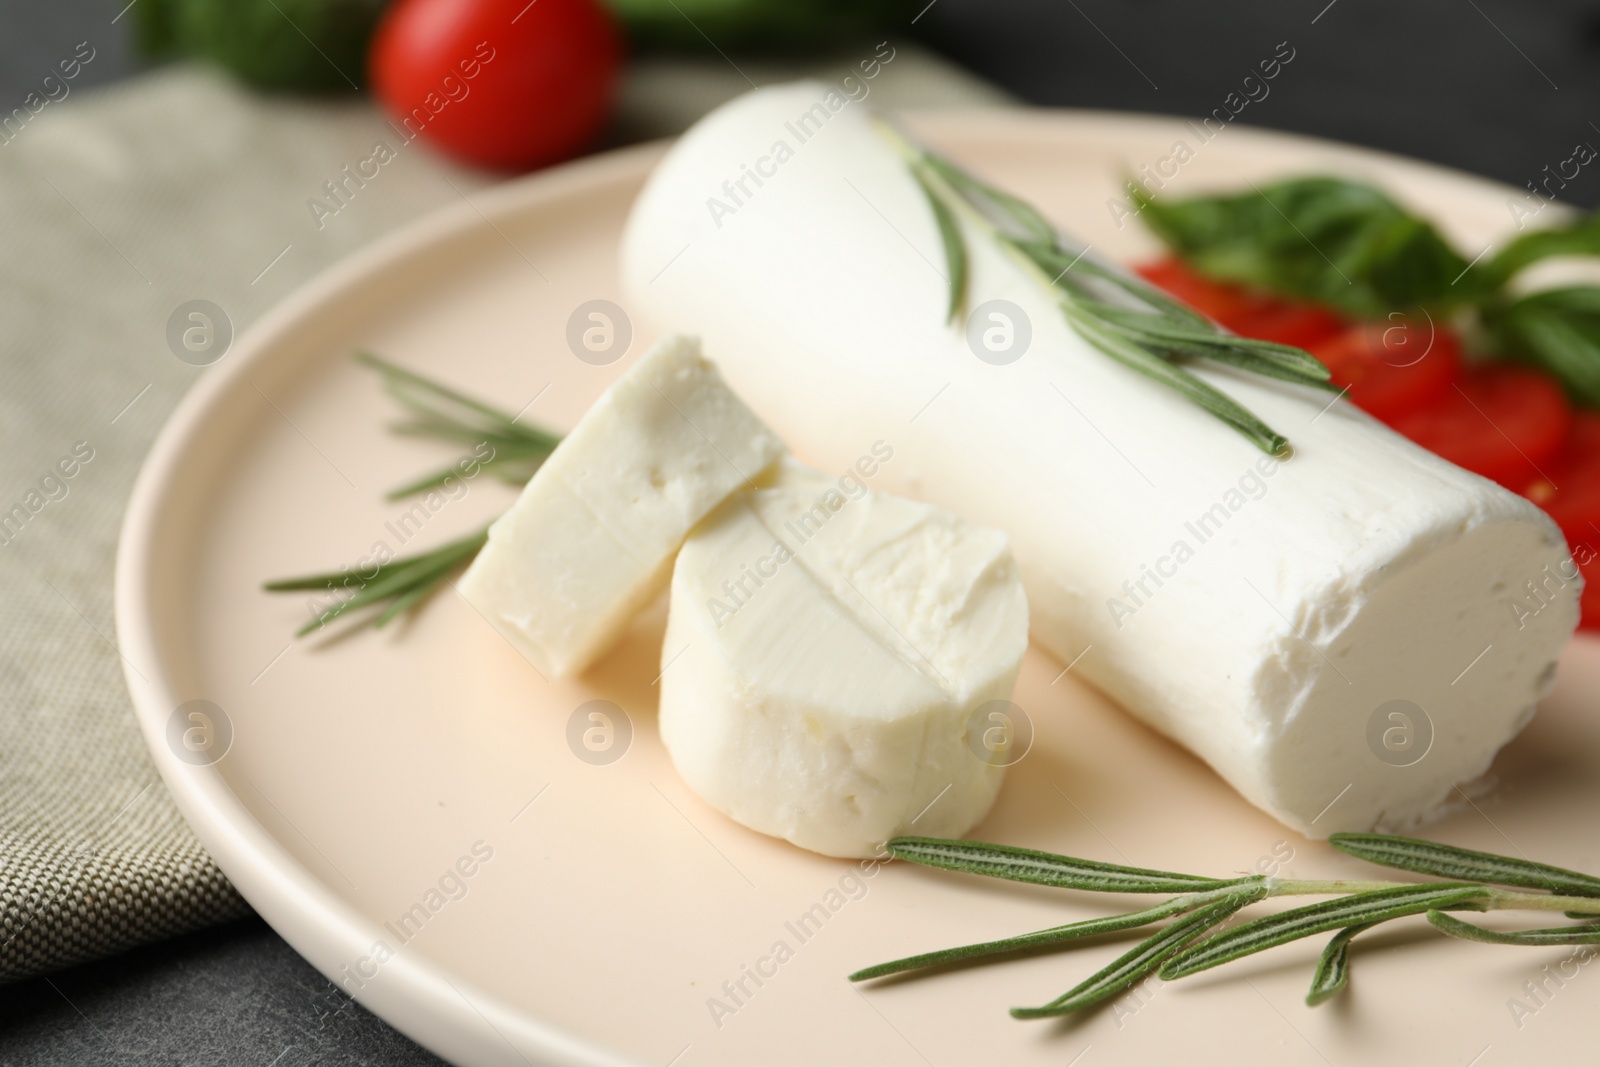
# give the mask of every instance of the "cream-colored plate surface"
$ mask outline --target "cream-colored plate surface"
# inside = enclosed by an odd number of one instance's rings
[[[1170,987],[1154,983],[1091,1018],[1069,1023],[1016,1023],[1005,1009],[1050,1000],[1117,954],[1121,942],[860,989],[843,980],[849,970],[900,955],[1041,928],[1133,904],[894,865],[871,874],[748,832],[701,804],[675,777],[654,726],[662,610],[643,618],[616,653],[579,682],[547,684],[463,601],[447,590],[410,624],[334,639],[288,640],[309,610],[303,598],[262,593],[260,582],[383,551],[413,551],[479,526],[511,501],[512,491],[481,477],[435,509],[383,501],[383,490],[451,457],[444,447],[386,433],[395,408],[345,353],[366,346],[555,428],[566,428],[654,336],[640,321],[626,359],[602,368],[577,360],[564,339],[570,313],[593,298],[622,302],[613,257],[628,205],[660,147],[613,153],[512,183],[422,221],[322,277],[250,330],[185,400],[150,456],[127,515],[118,564],[118,627],[137,713],[163,777],[203,842],[254,907],[321,970],[401,1030],[460,1064],[1154,1063],[1518,1064],[1591,1049],[1600,978],[1565,952],[1450,943],[1415,921],[1358,941],[1350,996],[1314,1011],[1301,1001],[1319,944],[1298,943]],[[1255,870],[1333,877],[1372,870],[1287,831],[1245,803],[1201,763],[1132,720],[1035,650],[1017,692],[1038,733],[977,837],[1128,863],[1216,874]],[[1107,206],[1119,176],[1159,162],[1179,139],[1198,150],[1176,179],[1185,192],[1323,168],[1378,180],[1445,222],[1463,248],[1475,249],[1509,229],[1508,189],[1435,168],[1322,142],[1237,129],[1206,145],[1182,122],[1087,113],[988,112],[926,116],[915,126],[939,148],[996,178],[1112,256],[1140,256],[1154,247],[1134,222],[1119,230]],[[1461,806],[1430,832],[1448,841],[1600,871],[1600,646],[1579,639],[1566,654],[1558,690],[1496,765],[1497,790]],[[631,744],[609,765],[580,760],[567,740],[573,711],[592,698],[615,702],[631,722]],[[232,744],[213,764],[180,761],[168,731],[175,708],[201,698],[223,709]]]

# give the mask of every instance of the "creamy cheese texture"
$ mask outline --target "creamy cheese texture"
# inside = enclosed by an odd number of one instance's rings
[[[751,828],[831,856],[872,856],[888,838],[905,833],[958,836],[980,821],[995,799],[1013,744],[1024,744],[1007,717],[1009,699],[1028,640],[1027,602],[1005,534],[963,521],[943,509],[868,490],[856,479],[833,479],[786,462],[760,488],[733,495],[704,521],[682,547],[674,569],[660,689],[660,733],[681,776],[709,804]]]
[[[668,336],[650,350],[600,397],[532,478],[513,507],[490,527],[487,543],[458,585],[459,591],[547,677],[580,672],[607,649],[634,615],[660,592],[669,575],[674,555],[692,527],[729,494],[751,483],[784,452],[783,445],[724,383],[693,337]]]
[[[1034,639],[1128,709],[1199,754],[1248,799],[1304,834],[1415,825],[1488,767],[1495,752],[1520,730],[1553,680],[1554,661],[1576,624],[1579,584],[1558,528],[1529,503],[1422,450],[1329,395],[1204,367],[1196,371],[1291,438],[1294,457],[1277,462],[1191,403],[1114,362],[1075,334],[1039,287],[978,232],[967,231],[976,336],[1029,337],[1018,358],[979,358],[965,322],[947,325],[942,245],[926,199],[862,108],[820,84],[804,83],[756,91],[711,113],[668,152],[637,201],[623,240],[623,269],[634,313],[703,334],[733,386],[805,460],[825,469],[844,468],[869,440],[887,440],[897,456],[877,484],[1007,532],[1028,590]]]

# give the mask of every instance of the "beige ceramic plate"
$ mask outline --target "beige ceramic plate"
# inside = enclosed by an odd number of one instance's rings
[[[1086,1021],[1016,1023],[1005,1009],[1050,1000],[1121,951],[1115,944],[860,989],[843,980],[851,969],[904,954],[1024,932],[1132,904],[894,865],[863,879],[854,868],[751,833],[702,805],[675,776],[654,726],[662,611],[642,620],[612,657],[579,682],[547,684],[464,602],[447,590],[410,624],[335,640],[288,641],[309,611],[301,598],[263,594],[259,582],[386,549],[411,551],[477,527],[509,503],[512,491],[483,479],[431,510],[383,502],[382,491],[449,457],[439,446],[386,433],[393,406],[345,353],[366,346],[555,428],[567,428],[653,336],[640,321],[626,359],[600,367],[576,359],[564,338],[573,309],[594,298],[621,301],[613,256],[626,209],[660,148],[653,146],[598,157],[505,186],[418,223],[319,279],[252,329],[184,401],[149,458],[125,522],[118,568],[118,627],[140,721],[165,781],[205,845],[253,906],[324,973],[415,1039],[460,1064],[760,1064],[1525,1063],[1591,1048],[1600,978],[1562,952],[1449,943],[1415,922],[1357,943],[1352,994],[1316,1011],[1301,1002],[1318,945],[1298,943],[1174,986],[1151,985]],[[1240,799],[1201,763],[1132,720],[1035,650],[1017,692],[1038,737],[975,836],[1114,861],[1221,875],[1249,870],[1329,877],[1364,867],[1287,831]],[[1200,141],[1181,122],[1082,113],[994,112],[926,117],[915,125],[939,148],[999,179],[1109,254],[1135,256],[1152,250],[1135,223],[1118,230],[1106,205],[1118,176]],[[1441,839],[1600,871],[1600,647],[1580,640],[1566,654],[1560,685],[1533,724],[1496,762],[1497,789],[1432,828]],[[1439,169],[1321,142],[1236,129],[1199,149],[1177,179],[1187,191],[1322,168],[1378,180],[1441,219],[1468,250],[1509,228],[1508,189]],[[614,702],[632,727],[622,758],[603,764],[569,741],[574,712],[591,699]]]

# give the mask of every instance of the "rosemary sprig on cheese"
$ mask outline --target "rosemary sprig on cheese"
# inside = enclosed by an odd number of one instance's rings
[[[1247,373],[1330,390],[1329,371],[1311,355],[1292,346],[1238,337],[1137,278],[1097,261],[1085,248],[1071,247],[1039,212],[1023,200],[987,184],[905,136],[886,122],[877,126],[903,156],[931,206],[944,247],[949,287],[948,317],[954,322],[965,303],[970,274],[962,222],[979,230],[1011,256],[1050,293],[1071,326],[1093,346],[1119,362],[1178,392],[1271,454],[1284,454],[1289,441],[1228,395],[1184,368],[1184,362],[1203,358]]]
[[[862,969],[848,976],[853,982],[953,963],[989,960],[1021,951],[1069,945],[1092,936],[1174,920],[1099,971],[1044,1005],[1011,1009],[1012,1016],[1025,1019],[1072,1014],[1106,1002],[1152,974],[1171,981],[1305,937],[1335,932],[1318,962],[1306,1000],[1312,1007],[1333,998],[1348,985],[1351,943],[1357,935],[1378,924],[1418,913],[1445,935],[1494,944],[1561,946],[1600,943],[1600,878],[1557,867],[1410,838],[1370,833],[1343,833],[1330,837],[1333,847],[1379,865],[1452,879],[1445,882],[1361,881],[1316,881],[1259,876],[1219,879],[1116,865],[994,844],[916,837],[897,838],[885,846],[894,858],[961,872],[1092,892],[1177,894],[1159,905],[1119,915],[1082,921],[1005,939],[921,954]],[[1508,932],[1488,929],[1456,918],[1450,911],[1558,911],[1584,921],[1565,926]],[[1262,899],[1287,896],[1323,896],[1329,899],[1258,918],[1219,932],[1218,928],[1236,912]]]

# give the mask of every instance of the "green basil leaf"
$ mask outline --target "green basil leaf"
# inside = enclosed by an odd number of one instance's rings
[[[1462,305],[1481,295],[1494,279],[1467,269],[1469,264],[1428,222],[1410,213],[1373,185],[1334,177],[1314,176],[1275,182],[1242,194],[1178,199],[1153,198],[1136,186],[1131,187],[1146,225],[1175,253],[1207,276],[1326,305],[1360,317],[1378,318],[1398,308]]]
[[[1558,379],[1577,403],[1600,407],[1600,288],[1582,286],[1541,291],[1507,304],[1487,307],[1482,318],[1498,352],[1539,366]]]
[[[1483,266],[1487,274],[1503,282],[1530,264],[1542,259],[1563,256],[1600,256],[1600,212],[1583,216],[1567,225],[1527,232],[1517,237]]]

